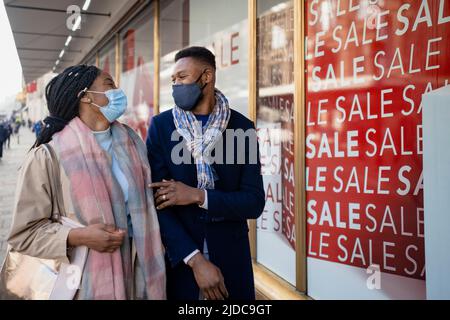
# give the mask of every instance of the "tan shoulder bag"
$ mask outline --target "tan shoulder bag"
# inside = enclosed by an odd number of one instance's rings
[[[0,273],[0,299],[46,300],[73,300],[81,282],[81,278],[88,253],[88,247],[77,247],[72,249],[69,259],[70,265],[59,260],[43,259],[22,254],[16,251],[9,246],[7,254]],[[66,213],[64,208],[61,187],[60,172],[58,160],[54,150],[49,144],[43,145],[52,162],[51,185],[51,189],[53,200],[53,211],[51,217],[52,221],[56,223],[60,223],[71,228],[83,227],[82,225],[66,217]]]

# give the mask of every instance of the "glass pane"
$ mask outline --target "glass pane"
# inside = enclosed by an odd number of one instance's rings
[[[154,72],[153,53],[153,34],[154,26],[153,5],[150,5],[120,32],[121,46],[121,64],[120,87],[126,92],[128,99],[128,107],[127,111],[121,120],[125,122],[139,133],[143,139],[145,139],[150,120],[153,115],[153,76]]]
[[[116,51],[116,47],[115,38],[114,38],[108,42],[107,45],[100,50],[99,55],[99,68],[108,73],[115,79],[116,73],[116,65],[115,61]]]
[[[258,65],[257,76],[258,93],[257,108],[257,126],[266,195],[266,206],[262,215],[257,222],[257,261],[295,286],[296,279],[295,244],[294,166],[294,104],[293,47],[294,29],[293,2],[270,1],[260,0],[258,4],[257,34],[257,61]]]
[[[305,32],[306,62],[306,183],[308,278],[308,292],[313,298],[328,299],[425,299],[429,272],[425,265],[427,235],[425,231],[424,194],[423,156],[422,94],[446,85],[450,77],[449,43],[450,29],[443,17],[450,17],[449,1],[404,1],[400,0],[358,1],[319,1],[309,0],[305,2],[306,28]]]
[[[88,65],[94,65],[95,67],[96,63],[96,59],[95,56],[93,56],[91,57],[87,59],[86,58],[85,64]]]
[[[248,116],[248,46],[247,1],[237,0],[222,1],[198,0],[173,0],[161,2],[161,30],[165,30],[161,34],[161,89],[160,93],[161,111],[167,110],[173,107],[174,103],[172,97],[171,77],[175,54],[184,47],[195,45],[207,47],[216,55],[217,73],[216,85],[227,97],[232,108]]]

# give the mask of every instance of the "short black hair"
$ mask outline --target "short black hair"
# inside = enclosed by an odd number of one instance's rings
[[[197,46],[193,46],[181,50],[176,54],[175,58],[175,62],[183,58],[187,58],[188,57],[196,59],[209,65],[215,69],[216,69],[216,65],[215,56],[211,51],[204,47]]]

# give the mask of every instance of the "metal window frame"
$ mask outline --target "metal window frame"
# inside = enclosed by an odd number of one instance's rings
[[[306,213],[305,198],[306,194],[305,175],[305,124],[304,120],[305,108],[305,62],[304,57],[305,49],[304,45],[305,25],[305,2],[302,0],[293,0],[294,4],[294,105],[294,118],[299,121],[294,122],[294,148],[295,158],[294,163],[295,185],[295,206],[296,210],[295,215],[296,247],[296,282],[295,289],[302,293],[307,294],[306,227]],[[257,94],[257,37],[257,0],[248,0],[249,42],[249,114],[252,121],[256,122]],[[257,260],[257,243],[256,220],[249,221],[250,231],[250,243],[253,261],[255,265],[260,266]],[[272,273],[266,272],[269,277],[277,277]],[[279,278],[279,282],[287,284],[287,282]],[[265,273],[264,266],[261,272]]]
[[[161,50],[160,49],[161,44],[160,39],[160,0],[154,0],[154,26],[153,30],[154,52],[154,77],[153,82],[154,86],[153,103],[154,108],[153,110],[155,115],[160,114],[160,63],[161,59],[160,54]]]

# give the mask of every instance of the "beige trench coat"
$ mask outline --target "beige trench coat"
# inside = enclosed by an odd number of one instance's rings
[[[9,245],[15,250],[26,255],[47,259],[58,259],[65,262],[69,262],[67,240],[71,228],[69,228],[51,220],[53,201],[51,193],[51,175],[53,163],[46,150],[42,146],[31,150],[26,156],[20,169],[16,192],[12,223],[8,240]],[[61,188],[66,216],[79,223],[73,208],[73,204],[70,193],[70,183],[63,167],[59,165],[61,181]],[[134,279],[133,298],[141,299],[144,291],[142,273],[137,262],[137,256],[133,245],[133,263]]]

